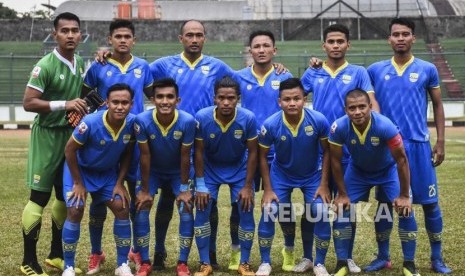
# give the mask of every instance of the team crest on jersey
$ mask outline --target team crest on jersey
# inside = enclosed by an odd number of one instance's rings
[[[40,74],[41,68],[42,67],[36,66],[35,66],[32,71],[32,74],[31,74],[33,78],[38,78]]]
[[[151,134],[150,137],[151,140],[153,140],[157,137],[156,136],[155,134]]]
[[[83,134],[87,131],[88,127],[86,123],[85,122],[81,122],[78,127],[78,133],[82,135]]]
[[[273,80],[271,83],[271,87],[275,90],[279,89],[280,83],[280,81],[278,80]]]
[[[111,71],[107,71],[106,75],[108,76],[106,77],[111,77],[112,76],[112,72]]]
[[[34,174],[33,179],[34,184],[38,184],[40,182],[41,176],[36,174]]]
[[[251,90],[252,89],[252,85],[250,84],[249,83],[246,87],[247,90]]]
[[[214,133],[212,133],[208,136],[212,139],[214,139],[216,137]]]
[[[371,144],[374,146],[378,146],[380,144],[380,140],[379,137],[371,137]]]
[[[409,78],[410,82],[417,82],[419,77],[419,74],[417,73],[410,73]]]
[[[306,126],[304,129],[306,135],[308,136],[312,136],[314,132],[313,126],[309,125],[310,126]]]
[[[351,142],[352,145],[355,145],[356,144],[356,140],[354,139],[352,139]]]
[[[137,78],[141,78],[142,74],[142,70],[138,68],[134,70],[134,76]]]
[[[131,135],[130,134],[126,134],[124,135],[123,136],[123,143],[125,144],[129,143],[130,139],[131,139]]]
[[[390,76],[389,75],[385,75],[384,78],[385,80],[389,80],[390,78]]]
[[[330,133],[333,134],[334,134],[337,128],[337,124],[335,121],[331,126]]]
[[[140,134],[140,125],[136,123],[134,125],[134,129],[136,133],[136,134]]]
[[[180,131],[174,131],[173,133],[173,137],[175,140],[179,140],[182,136],[182,132]]]
[[[342,77],[342,82],[345,84],[347,84],[351,82],[352,78],[350,75],[345,75],[345,73]]]
[[[210,70],[210,67],[206,65],[202,66],[201,65],[201,70],[204,75],[208,75]]]
[[[238,139],[242,138],[243,132],[243,130],[235,130],[234,132],[234,136],[237,140]]]
[[[267,132],[266,128],[263,126],[261,126],[261,128],[260,132],[261,136],[265,136]]]
[[[286,136],[282,135],[281,138],[282,141],[285,141],[287,139]]]

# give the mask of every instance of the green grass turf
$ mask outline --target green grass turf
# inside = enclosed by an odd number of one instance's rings
[[[21,213],[28,200],[29,191],[24,184],[29,135],[29,131],[22,131],[0,131],[0,184],[0,233],[0,275],[21,275],[19,269],[22,259]],[[463,197],[465,190],[463,183],[465,176],[465,128],[446,128],[446,161],[437,169],[440,191],[440,201],[444,218],[444,259],[454,270],[454,275],[465,275],[463,260],[465,254],[464,239],[465,227],[465,214],[462,210]],[[222,269],[214,275],[236,275],[236,271],[230,272],[226,268],[229,260],[229,192],[224,185],[219,194],[219,234],[217,247],[218,259]],[[354,254],[354,258],[359,265],[364,266],[372,260],[376,247],[373,224],[369,222],[360,222],[358,226]],[[417,264],[422,276],[431,276],[436,275],[429,270],[429,245],[425,231],[421,208],[415,206],[419,231],[417,253]],[[166,243],[168,251],[167,270],[153,275],[174,275],[178,251],[177,232],[179,217],[175,214],[169,229]],[[107,254],[107,262],[99,275],[112,275],[115,267],[115,252],[112,231],[113,217],[110,213],[105,224],[103,247]],[[383,271],[376,274],[366,274],[362,273],[356,275],[401,275],[402,258],[399,239],[395,225],[391,238],[391,255],[394,268],[389,271]],[[87,256],[90,251],[89,238],[87,227],[88,208],[87,207],[81,227],[81,237],[77,252],[77,265],[83,269],[87,268]],[[44,210],[42,230],[38,246],[38,258],[43,261],[48,254],[50,237],[50,203]],[[275,239],[272,247],[273,275],[295,275],[292,273],[284,273],[281,269],[281,251],[283,243],[281,231],[277,225]],[[259,264],[259,254],[256,236],[250,260],[255,270]],[[332,242],[326,261],[329,272],[335,268],[334,248]],[[197,249],[194,242],[189,261],[192,271],[196,268],[198,261]],[[300,257],[302,253],[299,222],[297,223],[296,256]],[[152,209],[151,217],[152,225],[150,256],[153,256],[153,216],[156,210]],[[302,197],[299,191],[294,191],[293,202],[302,202]],[[257,223],[260,215],[259,208],[255,208],[255,219]],[[256,202],[260,202],[262,194],[260,191],[255,198]],[[61,275],[61,273],[46,270],[51,275]],[[370,214],[375,210],[371,207]]]

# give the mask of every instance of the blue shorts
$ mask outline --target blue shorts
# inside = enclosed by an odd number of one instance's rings
[[[281,203],[291,203],[291,196],[294,188],[300,189],[304,196],[305,203],[312,203],[314,195],[320,184],[322,174],[321,173],[321,169],[314,173],[311,177],[303,179],[290,179],[283,173],[272,165],[270,172],[270,176],[272,188]]]
[[[152,173],[150,173],[149,180],[149,192],[151,196],[155,196],[158,192],[159,187],[160,188],[167,189],[167,188],[171,189],[171,190],[175,196],[178,196],[180,192],[180,176],[179,174],[173,175],[164,175]],[[141,189],[141,181],[138,181],[136,187],[136,195]]]
[[[237,201],[239,193],[244,186],[245,184],[245,178],[244,180],[237,182],[229,183],[225,184],[228,185],[230,189],[230,200],[231,204]],[[206,181],[205,181],[206,186],[210,193],[210,197],[215,200],[219,199],[218,198],[219,190],[221,186],[224,183],[216,184]],[[254,190],[254,187],[252,187],[252,190]]]
[[[353,204],[362,201],[368,201],[371,188],[376,186],[375,197],[379,202],[388,203],[392,202],[400,195],[400,186],[397,172],[397,168],[395,165],[390,167],[382,177],[378,175],[374,178],[362,173],[349,165],[346,170],[344,178],[345,183],[348,196]]]
[[[438,190],[436,172],[432,162],[432,152],[430,142],[419,142],[405,141],[404,139],[404,145],[409,163],[412,195],[414,204],[429,204],[438,202]]]
[[[96,171],[84,169],[80,166],[80,174],[83,182],[88,193],[90,193],[92,197],[92,202],[98,204],[104,203],[112,199],[113,192],[117,179],[117,171],[116,169],[105,171]],[[66,161],[64,165],[63,184],[63,194],[67,207],[71,207],[72,200],[70,200],[69,196],[73,190],[74,181],[72,177],[68,166]],[[78,206],[83,206],[85,202],[81,201]]]

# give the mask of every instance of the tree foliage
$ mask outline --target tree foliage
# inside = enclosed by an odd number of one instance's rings
[[[18,15],[16,11],[12,9],[8,8],[10,7],[3,6],[3,4],[4,3],[0,2],[0,19],[13,19],[18,18]]]

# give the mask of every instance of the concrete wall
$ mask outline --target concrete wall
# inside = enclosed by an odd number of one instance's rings
[[[377,39],[386,37],[388,25],[391,18],[373,18],[369,19],[343,18],[327,19],[316,19],[316,20],[305,19],[283,20],[284,36],[289,38],[292,33],[292,39],[303,40],[321,40],[321,30],[332,22],[346,24],[350,29],[355,39],[360,29],[360,39]],[[215,41],[242,41],[252,29],[268,29],[274,32],[276,36],[280,37],[280,20],[254,20],[242,21],[205,21],[208,39]],[[29,41],[32,26],[32,41],[42,41],[51,31],[51,22],[44,20],[18,19],[16,20],[0,20],[2,28],[0,35],[0,41]],[[425,18],[426,25],[418,18],[412,18],[416,23],[417,27],[416,34],[419,39],[425,38],[425,27],[430,40],[441,38],[458,38],[465,37],[465,17],[452,16],[444,17]],[[176,41],[181,21],[155,21],[142,20],[134,21],[136,25],[136,34],[139,41]],[[81,23],[83,31],[90,34],[92,40],[105,44],[109,22],[85,21]],[[304,31],[295,34],[295,30],[305,26]]]

